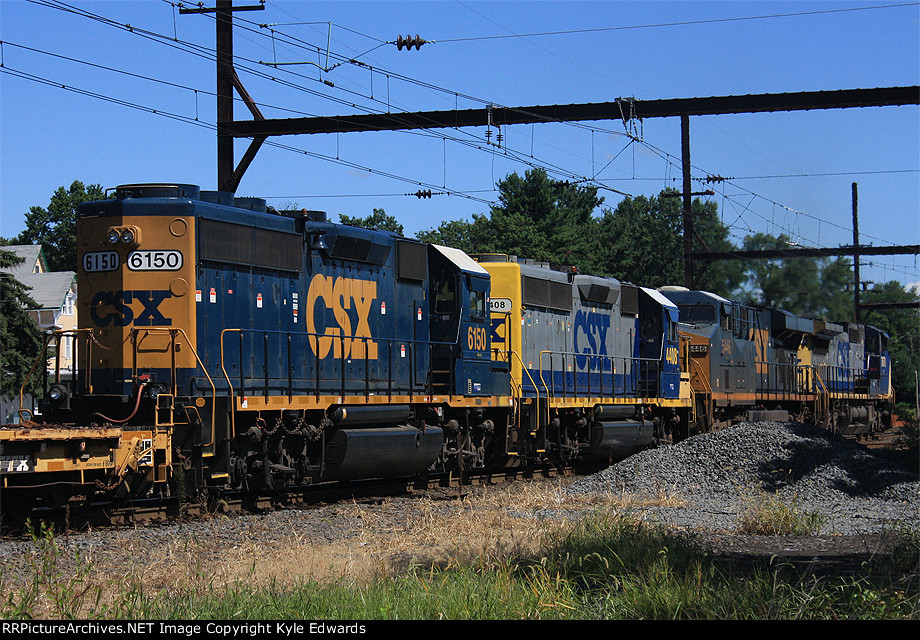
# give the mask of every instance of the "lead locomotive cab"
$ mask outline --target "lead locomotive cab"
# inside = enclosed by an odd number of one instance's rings
[[[431,337],[433,345],[433,392],[462,396],[490,396],[507,393],[509,382],[508,363],[492,361],[492,329],[489,306],[490,276],[486,270],[462,251],[438,245],[429,245],[429,259],[433,275],[431,302]]]

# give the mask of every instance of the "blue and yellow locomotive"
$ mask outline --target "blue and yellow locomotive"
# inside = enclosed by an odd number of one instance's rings
[[[116,187],[114,198],[80,205],[77,222],[79,310],[76,375],[70,381],[54,374],[39,415],[22,412],[23,424],[1,428],[3,504],[28,505],[169,494],[181,478],[183,494],[202,490],[264,492],[317,483],[500,467],[524,468],[625,455],[688,426],[689,389],[678,352],[677,307],[660,293],[613,280],[560,271],[496,256],[471,257],[458,250],[328,221],[321,211],[273,211],[261,200],[179,184],[139,184]]]
[[[890,404],[895,400],[891,382],[887,334],[873,326],[853,323],[839,324],[796,316],[782,310],[754,307],[727,300],[709,292],[688,290],[682,287],[666,287],[661,291],[679,307],[680,331],[689,341],[688,349],[693,422],[697,431],[715,430],[741,420],[794,420],[810,422],[844,435],[862,435],[881,430],[890,423]]]

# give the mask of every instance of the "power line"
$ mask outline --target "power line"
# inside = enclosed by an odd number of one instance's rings
[[[812,219],[824,224],[849,232],[852,229],[784,205],[735,183],[739,178],[725,178],[722,182],[749,194],[754,198],[763,200],[768,203],[791,213]],[[638,142],[656,154],[663,155],[666,162],[675,167],[679,166],[675,156],[658,148],[642,140]],[[744,207],[744,211],[749,211],[754,215],[771,224],[777,225],[772,221],[750,209],[750,203]],[[864,237],[894,245],[891,241],[862,233]],[[723,190],[721,196],[732,203],[732,196],[726,195]],[[704,171],[696,165],[691,165],[693,169],[697,169],[708,175],[714,175]],[[919,170],[904,170],[898,172],[914,172]],[[794,233],[790,230],[790,235],[799,235]]]
[[[37,4],[73,13],[160,43],[176,47],[183,51],[210,60],[214,58],[211,51],[196,44],[130,25],[125,25],[91,12],[73,7],[57,0],[29,0]],[[587,181],[588,177],[575,174],[545,161],[534,158],[535,162],[524,159],[524,154],[505,148],[498,154],[531,167],[539,167],[570,180]],[[241,69],[260,77],[329,100],[362,109],[372,116],[375,111],[325,94],[310,90],[300,85],[288,82],[244,65],[239,65]],[[377,69],[379,73],[433,90],[487,104],[491,107],[492,103],[484,99],[457,93],[445,88],[388,71]],[[477,142],[471,143],[454,137],[436,133],[425,133],[426,136],[439,137],[495,154],[495,149],[490,142],[467,132],[461,132],[465,136]],[[373,69],[375,68],[352,59],[348,59],[329,52],[337,60]],[[586,125],[558,119],[554,120],[548,118],[544,121],[554,121],[564,125],[587,129]],[[294,46],[303,46],[316,47],[299,39],[283,34],[295,41]],[[400,122],[403,118],[398,114],[387,112],[386,116],[396,122]],[[288,70],[284,70],[293,75],[312,81],[318,80]],[[597,186],[624,195],[630,195],[598,183]],[[234,59],[252,63],[256,61],[234,55]],[[620,132],[608,130],[606,132],[616,135],[627,135]],[[238,22],[256,23],[239,17]],[[259,33],[253,29],[245,26],[241,28]],[[202,14],[212,19],[217,19],[209,14]],[[383,116],[383,112],[375,112]]]
[[[131,105],[130,103],[92,92],[85,91],[63,85],[59,85],[63,88],[90,96],[129,106],[160,115],[181,119],[186,117],[182,116],[149,108],[142,105]],[[166,36],[147,31],[139,30],[128,25],[121,25],[105,18],[94,16],[85,12],[79,15],[84,15],[111,25],[148,37],[157,36],[153,39],[162,39]],[[435,136],[440,137],[445,140],[449,140],[470,146],[477,149],[488,151],[494,154],[497,152],[495,147],[490,145],[488,141],[484,143],[478,138],[473,142],[465,140],[460,140],[450,136],[440,135]],[[768,198],[759,195],[749,190],[745,189],[744,190],[751,194],[756,198],[762,199],[776,206],[782,207],[786,210],[795,214],[811,218],[830,225],[839,227],[841,230],[846,228],[810,215],[779,204]],[[536,163],[524,160],[520,157],[519,152],[506,148],[498,152],[503,157],[517,161],[524,162],[530,166],[541,166]],[[399,79],[403,79],[408,82],[418,83],[421,86],[431,89],[447,93],[452,93],[457,97],[459,94],[429,83],[422,83],[406,76],[400,76]],[[909,6],[906,4],[900,5],[888,5],[881,7],[865,7],[854,9],[847,9],[823,11],[811,12],[803,12],[800,14],[782,14],[785,15],[804,15],[810,13],[828,13],[853,10],[861,10],[883,8],[898,6]],[[555,172],[577,180],[589,180],[574,173],[553,165],[549,165]],[[325,99],[337,100],[328,95],[317,92],[312,92],[301,86],[293,83],[288,83],[281,81],[282,83],[295,88],[312,93]],[[663,25],[642,25],[631,27],[618,27],[607,29],[600,30],[609,30],[627,28],[639,28],[651,26],[673,26],[679,23],[670,23]],[[761,19],[769,17],[779,17],[777,16],[753,16],[755,17],[726,19],[715,20],[714,22],[721,22],[733,20],[748,19]],[[36,4],[43,4],[46,6],[54,6],[55,8],[68,7],[70,6],[63,3],[58,3],[59,7],[46,2],[36,2]],[[209,51],[207,55],[191,51],[186,51],[209,59],[213,59]],[[359,66],[365,66],[370,69],[375,70],[379,73],[388,73],[380,68],[372,67],[362,64]],[[280,81],[274,77],[266,74],[261,74],[261,77],[269,79],[273,81]],[[375,173],[373,169],[354,163],[354,167],[358,168],[362,168]],[[397,179],[401,179],[416,184],[423,184],[407,178],[397,176]],[[789,176],[775,176],[778,177],[803,177],[809,174],[804,174],[794,175],[790,174]],[[566,125],[575,126],[573,123],[560,120],[554,120]],[[182,43],[183,45],[200,49],[198,46],[191,43]],[[255,71],[247,68],[241,65],[247,72],[259,74]],[[315,154],[319,157],[326,159],[331,159],[331,156],[324,156],[321,154]],[[300,153],[308,153],[301,150],[290,147],[290,149]],[[602,184],[602,188],[607,188],[602,181],[593,180],[594,182]],[[734,187],[739,189],[744,189],[735,183],[730,183]],[[392,114],[395,120],[402,117],[398,114]],[[381,175],[386,175],[386,172],[375,171]],[[67,10],[77,13],[79,11],[67,8]],[[336,100],[343,104],[348,104],[346,101]],[[723,192],[723,198],[729,198],[730,201],[731,196],[726,196]],[[57,86],[57,84],[47,81],[50,85]],[[740,180],[745,178],[732,178],[732,180]],[[287,148],[282,145],[273,145],[278,147]],[[306,78],[314,82],[315,78]],[[475,99],[469,96],[463,96],[466,98]],[[180,42],[174,38],[173,42]],[[840,174],[843,175],[855,175],[853,174]],[[909,3],[914,6],[917,3]],[[344,58],[337,57],[343,61]],[[297,47],[303,45],[293,45]],[[353,63],[355,61],[347,61]],[[240,60],[245,60],[241,57]],[[372,111],[368,108],[367,111]],[[671,154],[668,154],[669,159]],[[351,105],[356,107],[358,105]]]
[[[139,104],[61,83],[11,68],[7,66],[1,66],[0,72],[9,74],[24,79],[110,102],[118,105],[135,109],[148,113],[177,120],[216,131],[218,126],[178,114],[156,109]],[[495,202],[469,195],[465,192],[451,190],[444,187],[409,178],[340,158],[318,153],[271,141],[265,141],[266,145],[349,167],[358,170],[423,187],[445,191],[450,194],[491,205]]]
[[[434,43],[450,43],[502,39],[560,35],[567,35],[640,29],[696,25],[770,19],[789,17],[800,17],[804,16],[895,8],[909,6],[919,6],[916,2],[866,7],[856,7],[840,9],[817,10],[813,11],[738,17],[683,21],[640,25],[629,25],[540,32],[525,34],[513,34],[459,38],[444,38],[428,41]]]

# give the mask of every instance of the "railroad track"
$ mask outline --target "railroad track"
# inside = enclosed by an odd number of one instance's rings
[[[164,523],[181,519],[207,518],[222,515],[256,513],[283,508],[311,508],[345,500],[354,500],[360,502],[377,502],[391,496],[404,495],[415,492],[429,492],[434,499],[462,499],[465,486],[492,484],[534,477],[557,477],[560,472],[551,466],[531,471],[524,471],[520,469],[478,470],[461,478],[454,474],[429,474],[422,478],[404,478],[367,480],[304,486],[273,493],[257,495],[232,492],[215,492],[211,495],[203,494],[196,499],[183,501],[175,496],[134,500],[129,504],[99,503],[74,503],[61,506],[36,508],[24,519],[0,523],[4,535],[18,537],[26,531],[28,519],[33,530],[37,530],[39,522],[53,525],[56,531],[78,531],[90,528],[130,526]]]
[[[899,442],[903,435],[899,428],[894,427],[882,432],[878,432],[857,440],[869,449],[894,449],[899,447]]]

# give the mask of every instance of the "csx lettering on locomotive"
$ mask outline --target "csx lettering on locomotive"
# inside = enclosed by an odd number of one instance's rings
[[[311,334],[322,334],[310,340],[311,347],[318,358],[326,358],[331,351],[334,358],[351,357],[355,358],[378,359],[377,343],[372,338],[369,320],[371,305],[377,295],[377,283],[372,281],[341,277],[333,277],[319,274],[312,277],[307,296],[307,331]],[[328,311],[332,311],[333,321],[328,316]],[[316,325],[319,318],[322,330]]]
[[[575,323],[574,346],[576,352],[593,355],[608,356],[606,340],[607,332],[610,327],[610,316],[594,312],[587,312],[580,310],[575,315]],[[588,365],[589,360],[587,356],[576,356],[576,366],[581,370]],[[612,365],[607,358],[603,358],[601,364],[604,370],[610,371]],[[598,368],[598,357],[590,360],[593,368]],[[587,345],[582,341],[586,339]]]
[[[127,290],[125,291],[101,291],[95,294],[91,303],[91,316],[94,323],[98,327],[135,325],[136,326],[172,326],[172,319],[163,315],[158,306],[166,299],[172,297],[170,290]],[[139,302],[142,306],[138,311],[131,305],[135,302]]]

